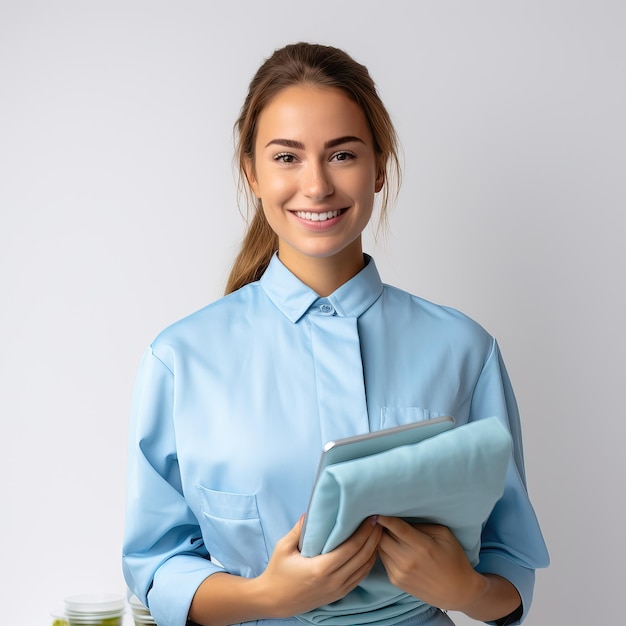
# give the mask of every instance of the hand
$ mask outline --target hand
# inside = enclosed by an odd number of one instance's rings
[[[378,551],[390,581],[399,588],[431,605],[448,610],[464,611],[484,591],[485,579],[473,569],[459,543],[447,527],[433,524],[410,524],[398,518],[383,516],[379,516],[378,523],[385,529],[380,541]]]
[[[305,612],[340,599],[356,587],[367,575],[376,561],[378,544],[382,533],[382,527],[368,519],[364,521],[351,537],[330,553],[310,558],[302,557],[297,547],[303,521],[303,518],[278,542],[265,571],[258,579],[270,595],[272,605],[275,609],[272,613],[278,617],[288,617]]]

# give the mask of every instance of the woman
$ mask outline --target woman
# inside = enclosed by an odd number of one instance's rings
[[[379,559],[392,583],[418,601],[400,622],[431,625],[452,623],[440,608],[462,611],[474,619],[502,624],[520,623],[530,607],[535,567],[547,565],[545,546],[526,495],[518,413],[496,342],[467,317],[382,284],[372,259],[362,253],[361,234],[371,218],[376,194],[383,193],[383,220],[394,174],[399,172],[394,129],[367,70],[337,48],[298,43],[275,52],[256,73],[236,125],[241,175],[254,197],[255,212],[222,299],[165,330],[145,354],[140,367],[132,409],[124,570],[130,589],[147,604],[159,625],[183,626],[187,622],[214,625],[262,620],[298,623],[296,616],[337,601],[356,588]],[[473,569],[452,533],[441,525],[411,525],[398,518],[379,516],[366,519],[348,540],[330,553],[305,559],[297,549],[302,520],[321,447],[332,439],[427,418],[444,413],[453,415],[459,425],[496,414],[512,433],[515,453],[503,495],[484,527],[479,565]]]

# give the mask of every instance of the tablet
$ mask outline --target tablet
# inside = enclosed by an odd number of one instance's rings
[[[402,445],[414,444],[446,431],[453,427],[455,422],[452,416],[446,415],[421,421],[331,441],[324,445],[320,458],[299,542],[299,549],[301,549],[312,499],[317,483],[325,468],[331,465],[368,456],[389,450]]]

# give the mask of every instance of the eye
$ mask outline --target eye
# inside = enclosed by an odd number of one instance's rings
[[[331,156],[331,160],[342,162],[347,161],[354,159],[356,155],[349,151],[343,150],[335,153]]]
[[[273,157],[274,161],[287,164],[295,162],[296,158],[294,154],[284,152],[278,154]]]

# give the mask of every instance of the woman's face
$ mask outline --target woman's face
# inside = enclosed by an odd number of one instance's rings
[[[362,266],[361,234],[371,217],[375,193],[382,187],[382,178],[375,153],[372,135],[363,111],[339,89],[308,86],[291,86],[278,93],[259,115],[253,163],[248,163],[247,174],[252,190],[261,200],[266,219],[279,238],[279,255],[283,263],[295,272],[299,264],[317,258],[335,258],[339,262],[353,262],[357,257]]]

